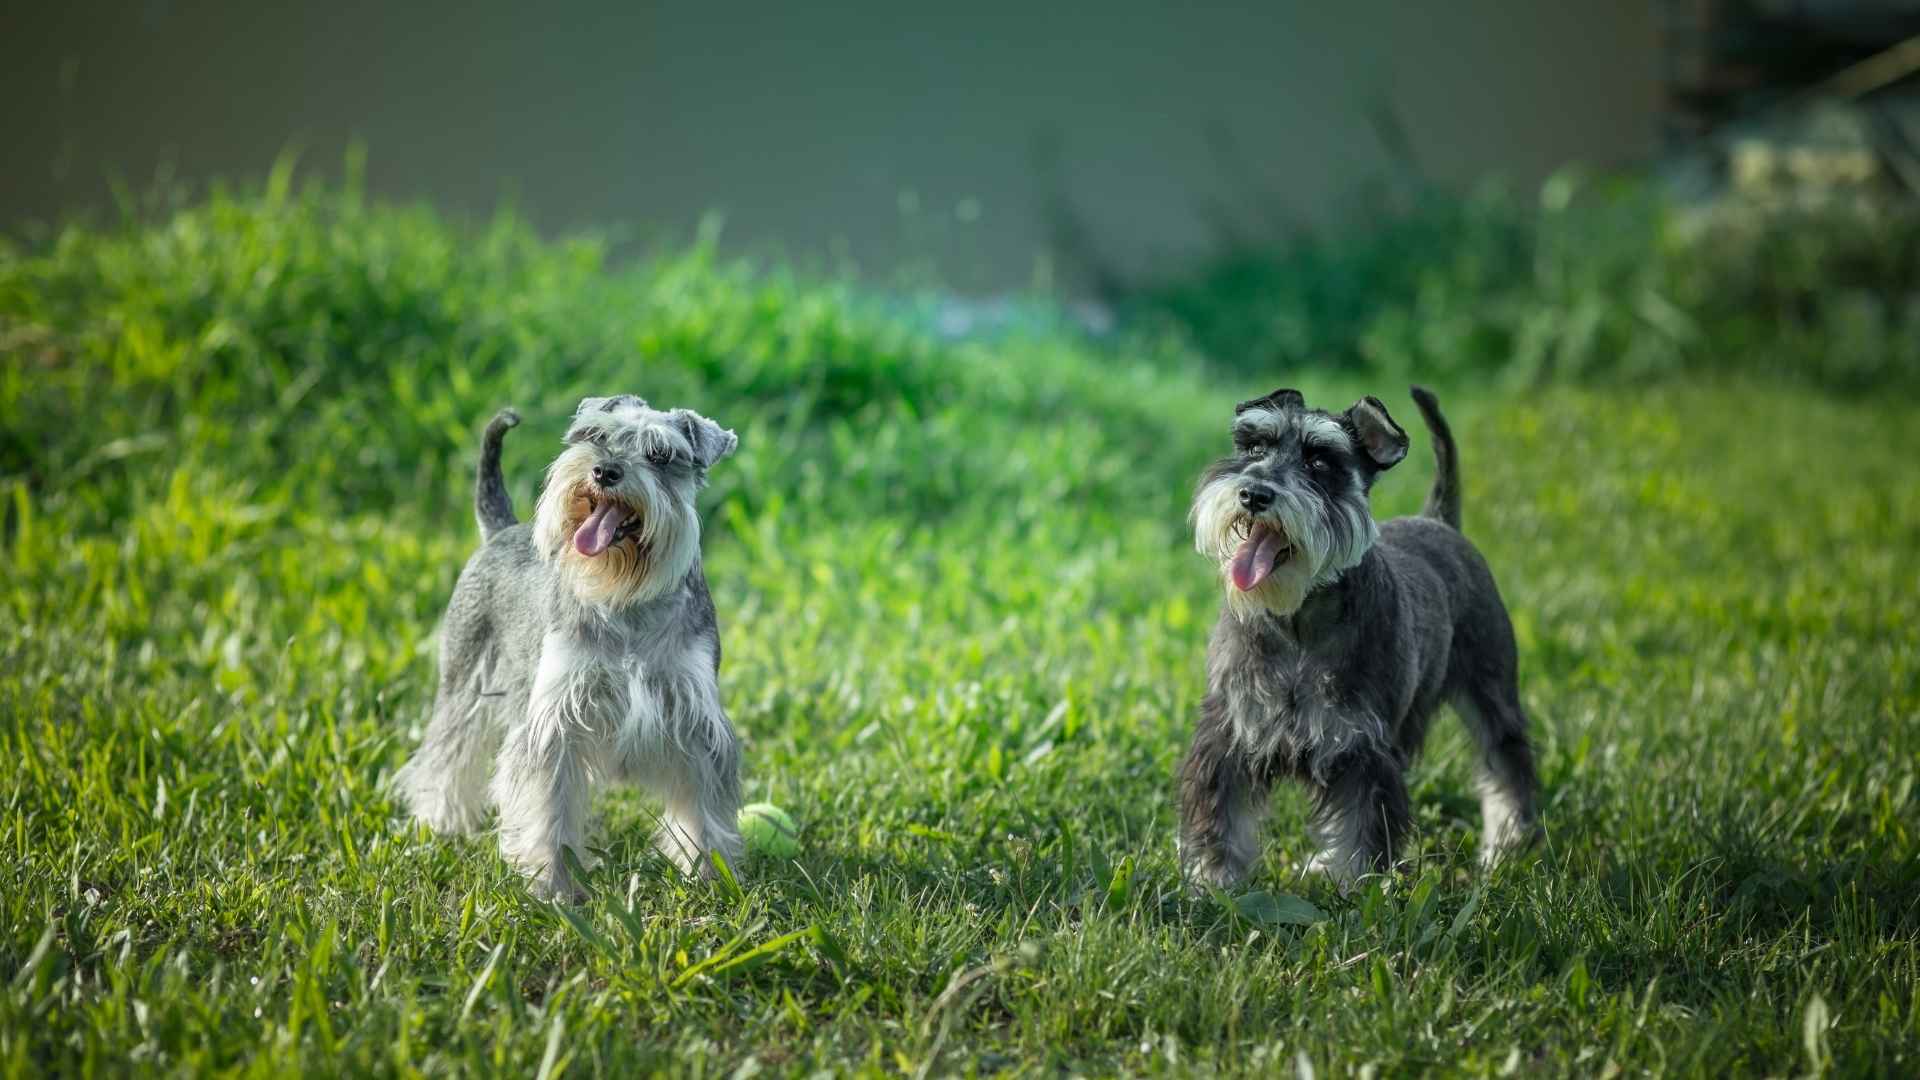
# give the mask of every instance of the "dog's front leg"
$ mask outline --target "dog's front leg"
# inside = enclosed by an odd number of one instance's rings
[[[542,742],[530,728],[522,728],[504,743],[491,789],[499,812],[500,851],[504,859],[529,878],[529,889],[540,899],[573,900],[584,895],[568,871],[562,851],[570,848],[583,863],[588,857],[584,846],[585,778],[581,761],[563,736]]]
[[[701,721],[694,729],[694,734],[674,754],[661,781],[664,813],[655,846],[687,874],[709,879],[715,872],[710,853],[718,851],[736,875],[740,873],[742,845],[738,829],[740,797],[738,745],[723,715],[716,721]]]
[[[1326,767],[1327,780],[1314,784],[1314,807],[1309,830],[1320,848],[1305,869],[1329,874],[1344,893],[1362,875],[1390,870],[1398,843],[1410,830],[1411,810],[1401,765],[1378,751],[1356,752]]]
[[[566,663],[568,652],[550,639],[546,644],[530,698],[527,720],[510,731],[503,743],[490,789],[498,810],[501,855],[530,879],[529,889],[542,899],[578,899],[584,894],[569,872],[562,852],[570,848],[583,865],[589,858],[584,842],[588,779],[583,742],[591,733],[585,714],[590,705],[582,672]]]
[[[1184,871],[1191,881],[1222,888],[1239,883],[1246,877],[1258,853],[1258,829],[1267,807],[1267,786],[1258,779],[1243,748],[1234,739],[1224,696],[1214,692],[1203,702],[1201,722],[1180,772],[1180,814],[1179,856]]]

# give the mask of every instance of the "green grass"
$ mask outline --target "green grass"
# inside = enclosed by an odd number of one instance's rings
[[[1410,871],[1344,899],[1288,869],[1305,851],[1298,794],[1277,798],[1267,858],[1248,894],[1188,896],[1173,865],[1172,773],[1198,700],[1214,589],[1185,534],[1185,499],[1237,399],[1286,381],[1333,405],[1372,389],[1412,424],[1404,387],[1286,369],[1222,376],[1173,345],[1089,347],[1061,335],[952,346],[876,315],[848,288],[728,265],[701,246],[621,269],[594,243],[545,244],[508,219],[460,231],[429,214],[292,191],[282,177],[262,197],[217,198],[152,225],[67,232],[43,250],[0,253],[0,1067],[7,1073],[734,1073],[1060,1073],[1487,1072],[1902,1075],[1920,1071],[1920,639],[1912,611],[1920,562],[1919,403],[1725,378],[1498,391],[1440,385],[1463,446],[1468,528],[1498,573],[1522,642],[1524,695],[1537,723],[1549,839],[1532,860],[1480,877],[1465,740],[1444,720],[1415,774],[1420,849]],[[604,797],[593,898],[574,910],[533,903],[487,842],[436,840],[400,822],[383,785],[414,743],[431,694],[430,632],[474,538],[467,480],[478,424],[501,403],[524,409],[506,464],[523,510],[574,398],[592,390],[697,406],[742,434],[706,496],[708,561],[726,636],[723,692],[746,742],[747,795],[787,807],[804,827],[799,859],[748,859],[737,884],[684,882],[646,849],[649,804],[632,793]],[[1422,445],[1377,491],[1382,517],[1417,507],[1432,464]]]

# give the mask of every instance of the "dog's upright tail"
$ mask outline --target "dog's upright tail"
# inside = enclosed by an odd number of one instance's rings
[[[1437,518],[1457,530],[1461,527],[1461,500],[1456,447],[1448,424],[1440,410],[1438,400],[1428,389],[1415,385],[1410,391],[1433,438],[1437,469],[1435,479],[1422,512],[1423,516]]]
[[[475,485],[475,512],[483,543],[499,531],[517,524],[510,496],[505,485],[500,466],[502,445],[506,432],[519,424],[520,418],[512,408],[506,408],[497,413],[485,429]]]

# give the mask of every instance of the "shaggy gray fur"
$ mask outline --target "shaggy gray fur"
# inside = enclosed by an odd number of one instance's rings
[[[1437,707],[1451,703],[1480,747],[1477,780],[1483,807],[1482,855],[1488,864],[1535,836],[1535,777],[1525,715],[1516,689],[1517,655],[1509,619],[1485,560],[1458,530],[1460,505],[1455,446],[1433,395],[1417,387],[1412,391],[1434,435],[1440,469],[1424,515],[1374,526],[1366,506],[1373,479],[1404,457],[1408,439],[1378,400],[1369,396],[1339,415],[1308,408],[1299,393],[1284,389],[1238,407],[1234,452],[1204,475],[1194,508],[1200,550],[1221,560],[1229,599],[1207,649],[1208,690],[1192,745],[1180,771],[1181,857],[1190,877],[1221,887],[1244,880],[1259,853],[1258,826],[1275,779],[1303,781],[1313,795],[1312,832],[1320,850],[1310,864],[1346,885],[1359,875],[1388,868],[1412,820],[1403,775]],[[1309,583],[1300,593],[1268,584],[1289,574]]]
[[[710,873],[712,850],[737,861],[738,747],[717,692],[720,634],[701,564],[694,498],[712,464],[735,448],[735,435],[686,410],[657,411],[635,396],[582,401],[549,476],[533,523],[517,525],[499,468],[500,442],[518,417],[505,410],[487,427],[476,483],[476,511],[484,541],[461,574],[443,620],[438,694],[423,745],[396,777],[396,786],[415,818],[439,831],[464,834],[484,826],[489,808],[497,811],[501,854],[528,877],[537,896],[566,898],[580,895],[564,852],[584,863],[588,782],[621,779],[643,783],[663,798],[665,810],[657,844],[687,872]]]

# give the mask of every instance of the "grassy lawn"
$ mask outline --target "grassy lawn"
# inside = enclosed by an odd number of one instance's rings
[[[1479,876],[1465,738],[1444,718],[1415,774],[1419,856],[1408,872],[1344,898],[1291,869],[1305,852],[1303,800],[1283,790],[1251,892],[1190,896],[1174,869],[1172,776],[1202,689],[1201,653],[1218,597],[1183,520],[1193,478],[1222,449],[1231,402],[1287,382],[1325,406],[1375,391],[1415,435],[1415,451],[1376,491],[1380,517],[1416,509],[1432,464],[1404,385],[1286,370],[1220,376],[1170,344],[1089,347],[1059,332],[946,344],[840,288],[727,266],[700,247],[620,270],[593,243],[543,244],[509,221],[458,232],[428,215],[272,189],[260,199],[216,200],[151,227],[70,232],[43,251],[0,250],[0,1060],[5,1073],[735,1073],[1319,1073],[1920,1073],[1920,633],[1913,614],[1920,569],[1920,401],[1715,377],[1534,389],[1439,385],[1462,446],[1468,532],[1488,554],[1515,618],[1541,762],[1548,839],[1533,859]],[[804,827],[798,859],[749,858],[736,882],[686,883],[646,848],[650,805],[631,793],[602,797],[594,897],[572,910],[534,903],[486,842],[437,840],[402,823],[382,786],[415,744],[432,693],[431,632],[474,537],[468,478],[480,423],[507,402],[528,418],[508,442],[507,471],[523,514],[576,398],[627,391],[698,408],[741,433],[705,498],[708,568],[724,628],[724,696],[746,741],[747,796],[780,802]]]

